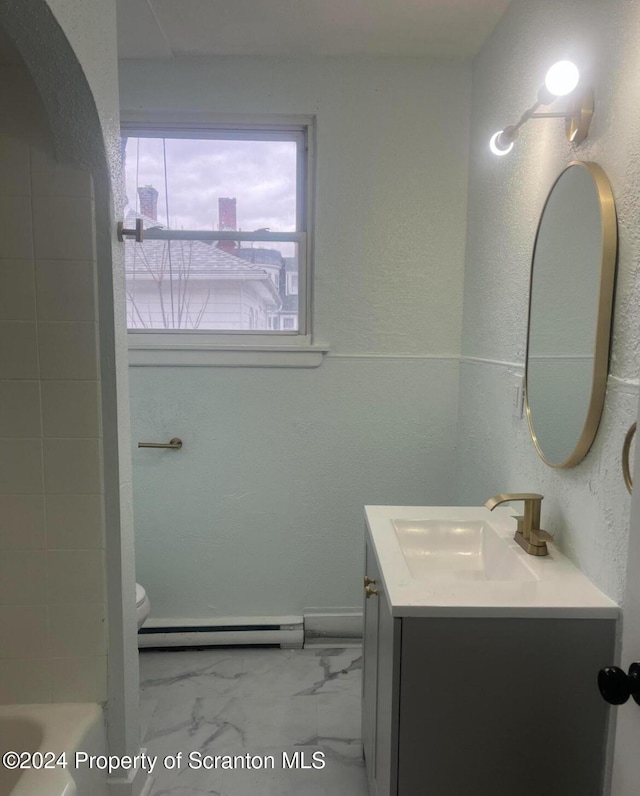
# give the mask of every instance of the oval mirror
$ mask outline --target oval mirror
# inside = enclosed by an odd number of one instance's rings
[[[610,184],[603,170],[594,163],[573,162],[561,173],[549,193],[538,224],[531,269],[528,330],[525,375],[525,404],[530,433],[540,457],[551,467],[572,467],[579,463],[592,445],[601,417],[607,381],[617,242],[617,230],[615,206]]]

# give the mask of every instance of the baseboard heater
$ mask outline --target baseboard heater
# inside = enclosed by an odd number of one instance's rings
[[[204,619],[149,619],[138,632],[138,648],[155,648],[225,646],[249,646],[266,645],[294,649],[303,647],[304,639],[304,622],[302,616],[283,616],[279,617],[232,617]]]

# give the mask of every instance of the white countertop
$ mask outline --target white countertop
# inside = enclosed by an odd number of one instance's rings
[[[510,507],[499,507],[492,512],[482,507],[365,506],[365,514],[369,539],[383,579],[383,588],[390,603],[393,615],[399,617],[446,616],[450,617],[607,618],[619,618],[620,608],[550,543],[548,556],[540,557],[527,554],[513,539],[516,528],[515,511]],[[526,581],[475,580],[463,581],[438,577],[416,578],[411,574],[393,525],[393,520],[420,521],[433,518],[465,522],[476,520],[486,521],[493,529],[523,560],[535,577]]]

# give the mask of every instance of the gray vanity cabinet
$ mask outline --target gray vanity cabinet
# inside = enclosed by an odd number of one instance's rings
[[[608,728],[608,708],[599,696],[596,682],[597,672],[614,658],[616,622],[609,618],[536,618],[420,616],[394,616],[370,543],[366,551],[366,575],[376,580],[377,593],[364,600],[365,615],[362,732],[370,796],[541,796],[602,796]]]

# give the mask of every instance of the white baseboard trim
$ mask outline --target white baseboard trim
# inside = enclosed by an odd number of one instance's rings
[[[305,608],[303,616],[281,616],[193,618],[154,618],[148,620],[138,634],[138,645],[139,649],[202,646],[278,645],[282,648],[301,648],[306,641],[329,640],[359,641],[363,634],[363,614],[359,608],[348,607],[344,608]]]
[[[363,616],[362,611],[356,608],[347,608],[343,609],[305,609],[304,617],[305,640],[313,641],[318,639],[347,640],[360,640],[363,635]]]
[[[303,616],[282,616],[280,617],[224,617],[191,619],[187,618],[155,618],[148,621],[138,633],[138,645],[139,649],[152,648],[168,648],[198,646],[226,646],[277,645],[284,649],[289,648],[302,648],[304,640]]]
[[[126,777],[111,777],[107,782],[109,796],[148,796],[154,782],[154,778],[143,769],[137,769],[129,772]],[[140,749],[138,754],[147,750]]]

